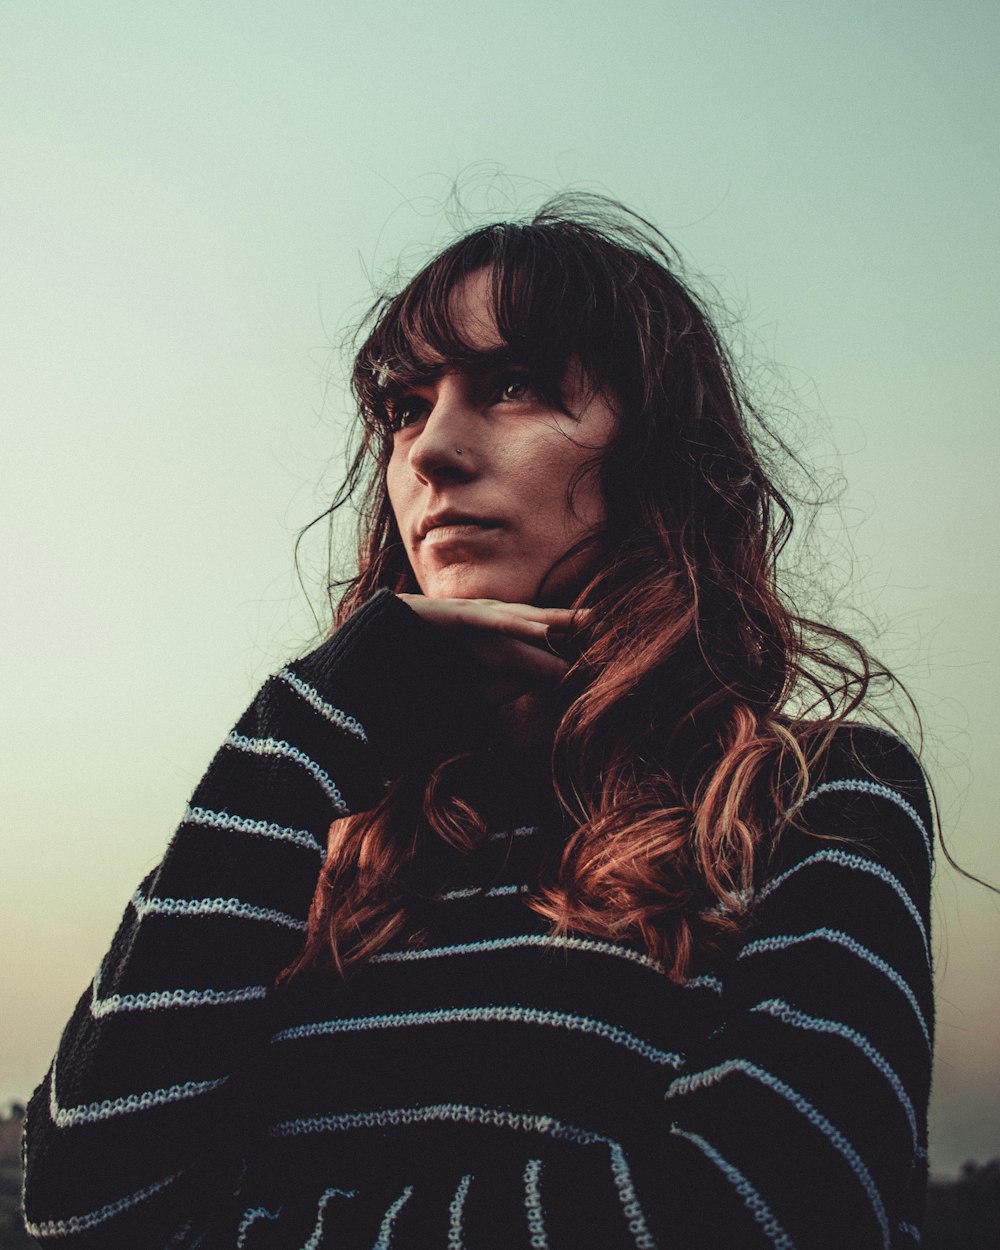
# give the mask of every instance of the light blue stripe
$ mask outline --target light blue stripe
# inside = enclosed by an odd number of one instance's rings
[[[913,1150],[918,1150],[918,1132],[915,1111],[899,1076],[883,1056],[863,1034],[839,1022],[812,1016],[793,1008],[781,999],[761,1001],[749,1010],[765,1013],[795,1027],[842,1037],[861,1051],[872,1064],[890,1084],[902,1107],[910,1126]]]
[[[408,962],[443,957],[530,947],[538,947],[550,950],[570,950],[602,954],[624,959],[665,975],[664,966],[649,956],[627,947],[593,939],[543,934],[524,934],[495,939],[430,948],[408,948],[397,951],[386,951],[372,957],[369,963]]]
[[[703,988],[708,989],[717,994],[722,994],[724,990],[724,986],[722,981],[718,977],[709,975],[700,975],[686,979],[682,984],[684,988]]]
[[[608,1139],[588,1130],[565,1124],[553,1117],[464,1104],[436,1104],[423,1106],[344,1113],[294,1119],[275,1124],[270,1130],[271,1136],[281,1137],[367,1128],[379,1128],[439,1121],[455,1123],[470,1123],[536,1133],[579,1145],[608,1144]]]
[[[620,1144],[592,1131],[564,1123],[550,1116],[463,1104],[435,1104],[423,1106],[334,1114],[283,1121],[271,1127],[269,1134],[276,1137],[285,1137],[368,1128],[383,1128],[402,1125],[409,1126],[432,1122],[468,1123],[535,1133],[579,1145],[604,1145],[610,1150],[613,1177],[637,1250],[656,1250],[637,1200],[629,1168]]]
[[[407,1186],[402,1193],[389,1208],[384,1215],[373,1250],[390,1250],[394,1224],[402,1208],[409,1200],[413,1192],[413,1186]]]
[[[739,953],[738,959],[761,953],[770,953],[812,940],[828,941],[848,950],[881,972],[900,989],[912,1007],[929,1048],[930,1044],[930,1033],[922,1012],[911,988],[896,970],[873,952],[842,931],[825,928],[821,928],[799,935],[783,935],[760,939],[746,945]]]
[[[899,897],[919,929],[925,950],[930,949],[925,926],[917,908],[908,892],[896,876],[883,866],[862,856],[837,850],[824,850],[812,854],[772,880],[759,892],[758,901],[762,901],[800,870],[818,863],[831,863],[873,875],[891,888]]]
[[[273,822],[259,821],[233,815],[227,812],[219,812],[197,807],[188,806],[183,817],[184,822],[208,827],[261,836],[298,845],[317,852],[324,858],[326,853],[319,841],[308,831],[279,825]]]
[[[269,992],[267,985],[249,986],[231,990],[193,990],[179,989],[156,991],[138,994],[110,995],[104,998],[99,997],[98,981],[95,977],[92,991],[91,1014],[97,1019],[120,1012],[225,1005],[231,1005],[265,998]]]
[[[273,756],[290,759],[301,766],[314,778],[328,798],[338,815],[345,816],[350,813],[348,807],[334,780],[310,757],[304,752],[285,741],[268,738],[252,738],[240,734],[233,730],[228,737],[225,743],[238,750],[261,756]]]
[[[549,1243],[544,1222],[544,1214],[541,1198],[539,1182],[542,1165],[542,1159],[529,1159],[524,1172],[525,1206],[532,1250],[549,1250]]]
[[[650,1232],[637,1197],[632,1176],[622,1147],[617,1143],[611,1141],[610,1146],[612,1176],[636,1250],[657,1250],[656,1244]]]
[[[299,694],[301,698],[335,726],[356,737],[366,744],[368,740],[364,728],[358,720],[328,702],[310,685],[287,667],[276,674],[277,678],[287,684]]]
[[[276,1221],[281,1215],[282,1207],[272,1212],[263,1207],[248,1208],[244,1213],[237,1231],[237,1240],[236,1244],[237,1250],[244,1250],[246,1243],[246,1237],[249,1230],[258,1220],[264,1219],[270,1222]]]
[[[449,1229],[447,1245],[447,1250],[464,1250],[463,1217],[464,1204],[473,1178],[472,1174],[466,1174],[460,1180],[449,1206]]]
[[[439,896],[435,901],[440,902],[462,900],[476,897],[489,898],[508,896],[530,892],[531,887],[525,884],[509,884],[490,888],[485,890],[480,887],[473,887],[451,890]]]
[[[306,931],[307,923],[279,910],[254,906],[237,898],[182,899],[153,897],[149,899],[138,893],[131,900],[139,917],[151,914],[188,917],[195,916],[225,916],[233,918],[269,922],[298,931]]]
[[[87,1232],[127,1211],[159,1192],[178,1179],[184,1173],[178,1172],[108,1204],[90,1213],[68,1217],[59,1220],[34,1223],[25,1218],[25,1228],[32,1238],[59,1238]]]
[[[498,1022],[556,1027],[593,1035],[621,1046],[653,1062],[680,1068],[685,1061],[683,1055],[658,1049],[632,1033],[598,1019],[549,1010],[511,1006],[489,1005],[463,1008],[445,1008],[429,1011],[330,1019],[324,1021],[289,1027],[274,1034],[271,1040],[276,1043],[339,1033],[403,1027],[460,1023],[489,1023]]]
[[[858,778],[852,778],[825,782],[809,792],[792,811],[797,810],[810,801],[826,793],[835,792],[863,793],[886,799],[893,803],[906,813],[917,827],[922,837],[929,858],[932,854],[931,839],[925,824],[914,806],[898,792],[885,784]]]
[[[323,1226],[326,1207],[332,1197],[339,1196],[350,1198],[356,1196],[356,1191],[339,1189],[334,1186],[325,1190],[321,1196],[318,1205],[316,1223],[311,1235],[301,1248],[301,1250],[319,1250],[323,1243]]]
[[[199,1081],[192,1081],[74,1107],[59,1107],[56,1090],[56,1063],[54,1060],[51,1071],[49,1109],[52,1120],[60,1129],[81,1123],[93,1123],[154,1108],[201,1095],[218,1088],[227,1082],[228,1077]]]
[[[795,1245],[759,1192],[739,1169],[727,1160],[705,1139],[696,1133],[685,1131],[675,1125],[671,1129],[671,1133],[690,1141],[711,1160],[733,1186],[754,1218],[776,1250],[795,1250]]]
[[[818,1109],[795,1090],[769,1072],[746,1060],[734,1059],[709,1069],[676,1079],[666,1091],[665,1098],[680,1097],[717,1083],[733,1073],[741,1073],[751,1077],[786,1100],[825,1136],[851,1167],[869,1200],[882,1233],[884,1250],[890,1248],[890,1232],[885,1206],[872,1177],[853,1145]]]

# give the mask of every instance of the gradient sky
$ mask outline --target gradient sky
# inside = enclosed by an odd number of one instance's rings
[[[843,474],[848,486],[817,526],[813,557],[842,613],[907,679],[926,717],[926,754],[953,853],[965,867],[1000,882],[997,531],[1000,171],[996,81],[1000,12],[994,0],[655,0],[519,0],[489,8],[442,0],[430,7],[391,0],[178,0],[154,7],[124,0],[7,0],[0,12],[0,391],[3,542],[2,750],[3,868],[0,1099],[25,1097],[37,1081],[137,882],[156,862],[202,769],[264,676],[312,638],[314,626],[292,570],[295,532],[322,508],[340,473],[347,404],[335,345],[398,263],[408,273],[450,235],[448,196],[457,177],[473,223],[524,212],[564,188],[605,190],[654,219],[723,297],[761,400],[828,482]],[[937,1173],[1000,1154],[1000,901],[942,864],[937,879],[938,1048],[930,1162]]]

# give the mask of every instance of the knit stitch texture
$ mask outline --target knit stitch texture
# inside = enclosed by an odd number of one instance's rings
[[[678,985],[640,948],[576,934],[554,940],[525,900],[555,833],[544,825],[495,830],[464,881],[431,904],[420,944],[394,943],[343,983],[329,974],[306,974],[276,993],[273,980],[299,949],[331,820],[372,805],[390,778],[428,758],[441,725],[461,726],[470,702],[433,632],[392,596],[377,596],[326,643],[267,682],[207,769],[161,864],[139,887],[90,989],[83,995],[27,1116],[26,1218],[39,1243],[74,1250],[617,1250],[894,1249],[915,1246],[926,1181],[926,1118],[933,1030],[929,935],[932,818],[921,770],[906,746],[881,730],[844,728],[759,884],[744,939],[725,955],[703,960]]]

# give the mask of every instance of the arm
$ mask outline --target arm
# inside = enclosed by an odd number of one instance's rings
[[[275,976],[292,959],[301,942],[331,820],[371,806],[383,793],[384,777],[397,775],[432,750],[434,725],[460,721],[466,697],[439,635],[390,594],[374,598],[318,649],[269,680],[224,743],[195,792],[161,865],[136,890],[107,957],[68,1025],[49,1073],[30,1104],[26,1130],[26,1213],[30,1232],[44,1245],[129,1247],[165,1245],[190,1213],[211,1169],[225,1178],[245,1114],[233,1092],[267,1028],[268,999]]]
[[[725,1024],[708,1047],[665,1091],[668,1137],[659,1163],[672,1180],[664,1206],[662,1245],[791,1249],[895,1247],[916,1245],[926,1181],[926,1119],[933,1027],[929,924],[932,818],[921,770],[899,741],[875,730],[842,730],[826,767],[780,842],[778,856],[758,894],[753,926],[739,952],[724,1001]]]

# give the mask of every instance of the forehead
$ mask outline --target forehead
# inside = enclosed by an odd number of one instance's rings
[[[387,393],[418,383],[432,380],[448,372],[488,374],[511,364],[526,363],[527,351],[514,349],[504,338],[498,326],[494,303],[496,295],[490,269],[483,268],[459,278],[443,300],[442,317],[434,319],[430,327],[430,339],[417,325],[405,334],[405,350],[386,360],[378,360],[372,371],[376,386]]]
[[[403,373],[417,372],[427,376],[436,376],[457,364],[466,369],[485,370],[509,357],[509,349],[497,326],[489,271],[483,269],[461,278],[449,292],[444,303],[444,318],[448,327],[452,350],[431,342],[418,331],[409,337],[408,369],[404,364]],[[454,349],[459,343],[464,350],[459,354]],[[397,370],[390,367],[389,372],[396,376]]]
[[[385,405],[406,390],[452,371],[488,376],[510,365],[528,370],[537,386],[557,405],[561,401],[563,381],[572,358],[577,358],[595,381],[604,374],[589,367],[593,350],[584,326],[588,301],[568,294],[565,276],[516,256],[467,266],[467,257],[445,255],[419,274],[401,293],[383,307],[383,313],[355,360],[354,382],[362,411],[378,419]]]
[[[485,268],[463,277],[453,288],[448,298],[448,313],[454,329],[463,340],[475,351],[487,352],[503,346],[503,340],[498,328],[494,311],[491,275]]]

